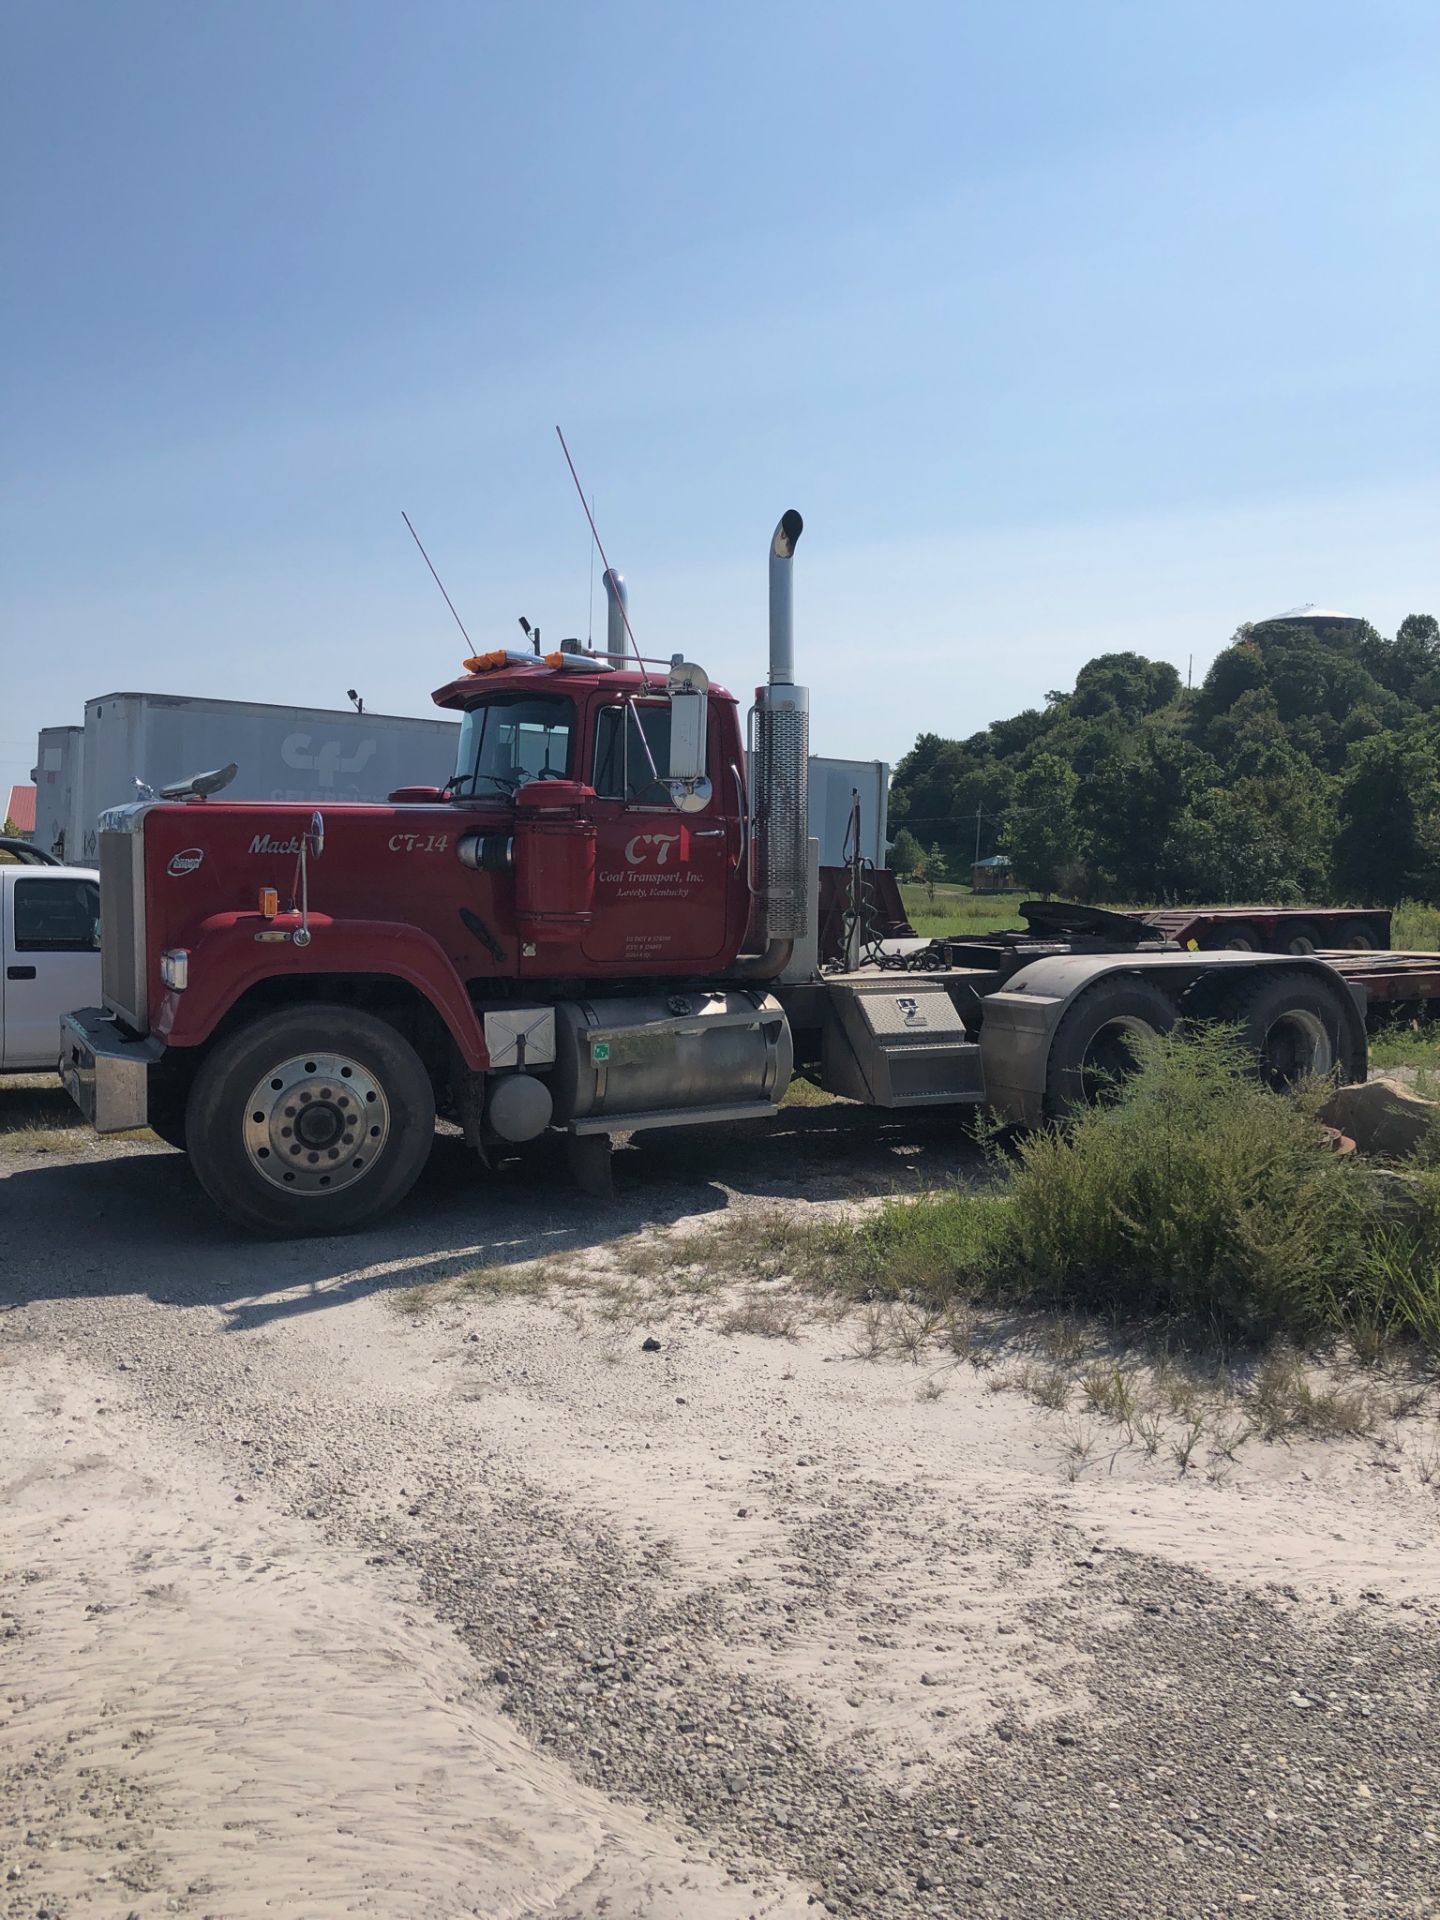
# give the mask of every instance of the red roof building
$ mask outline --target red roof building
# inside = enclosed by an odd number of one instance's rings
[[[5,817],[14,823],[15,830],[21,837],[33,834],[36,824],[37,789],[32,785],[13,785],[10,790]]]

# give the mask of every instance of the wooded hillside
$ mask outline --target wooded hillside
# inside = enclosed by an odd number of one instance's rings
[[[1390,640],[1365,623],[1266,623],[1242,628],[1195,691],[1183,689],[1174,666],[1130,652],[1102,655],[1081,668],[1073,689],[960,741],[925,732],[897,767],[891,793],[892,864],[903,872],[921,849],[938,846],[952,875],[966,874],[978,855],[1007,852],[1024,887],[1077,897],[1145,901],[1330,899],[1386,905],[1406,896],[1440,900],[1440,625],[1431,615],[1410,615]]]

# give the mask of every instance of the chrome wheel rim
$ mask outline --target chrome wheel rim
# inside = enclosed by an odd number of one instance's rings
[[[333,1053],[300,1054],[274,1067],[255,1086],[246,1105],[243,1126],[245,1152],[252,1168],[270,1184],[286,1192],[314,1196],[346,1189],[364,1178],[382,1156],[390,1134],[390,1113],[381,1084],[358,1061]]]

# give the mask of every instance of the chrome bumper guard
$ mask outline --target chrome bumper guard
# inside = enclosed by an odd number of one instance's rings
[[[148,1117],[148,1076],[150,1066],[162,1056],[164,1044],[154,1039],[136,1039],[125,1034],[111,1014],[100,1008],[86,1008],[61,1016],[59,1073],[68,1094],[98,1133],[114,1133],[146,1126]]]

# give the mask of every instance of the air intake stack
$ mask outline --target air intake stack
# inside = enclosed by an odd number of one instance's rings
[[[752,930],[769,950],[792,944],[807,932],[808,730],[809,692],[794,683],[793,599],[793,555],[804,525],[799,513],[791,509],[783,515],[771,540],[769,565],[770,666],[767,686],[757,690],[753,757],[754,877],[755,896]]]
[[[607,629],[606,654],[617,665],[623,665],[628,657],[627,636],[625,617],[628,606],[628,595],[623,575],[607,567],[602,577],[607,599]]]

